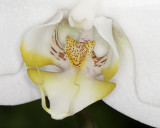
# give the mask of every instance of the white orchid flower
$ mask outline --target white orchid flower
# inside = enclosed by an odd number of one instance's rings
[[[70,49],[66,47],[71,45],[74,47],[78,45],[77,42],[84,42],[83,36],[88,39],[87,41],[92,42],[93,46],[85,47],[84,44],[79,47],[87,48],[87,53],[81,55],[78,59],[85,63],[82,67],[79,62],[80,71],[72,74],[83,74],[77,79],[74,77],[70,78],[72,73],[67,72],[64,78],[56,73],[50,73],[46,71],[41,71],[34,69],[29,69],[28,71],[29,75],[34,82],[40,86],[42,94],[43,107],[51,114],[53,118],[60,119],[73,114],[79,111],[88,105],[104,97],[114,88],[114,83],[118,84],[117,85],[115,90],[103,100],[112,107],[128,116],[146,124],[156,127],[160,127],[159,118],[160,120],[159,96],[160,88],[158,79],[160,75],[159,66],[159,43],[160,39],[158,33],[160,32],[159,23],[159,8],[160,4],[157,0],[153,1],[153,0],[138,1],[134,0],[128,1],[124,0],[114,1],[108,1],[102,0],[99,6],[98,14],[102,16],[106,16],[111,18],[101,17],[95,17],[95,13],[91,14],[92,11],[86,11],[89,6],[81,4],[72,10],[69,16],[69,21],[70,25],[66,23],[62,14],[60,14],[47,24],[35,28],[27,32],[21,46],[22,55],[24,60],[29,67],[36,68],[50,64],[54,64],[62,69],[62,71],[71,71],[75,69],[73,65],[77,62],[71,61],[69,53],[65,56],[64,60],[59,58],[55,62],[55,57],[59,56],[59,54],[52,55],[52,51],[57,50],[56,52],[60,52],[60,48],[58,49],[57,46],[61,45],[65,52]],[[57,3],[53,0],[46,0],[45,2],[42,0],[23,1],[18,0],[15,2],[8,0],[1,0],[0,5],[0,35],[0,42],[3,47],[0,52],[0,66],[2,67],[0,70],[1,75],[0,80],[0,105],[15,105],[25,103],[40,98],[39,90],[37,86],[31,81],[26,72],[27,67],[23,63],[19,49],[23,35],[30,28],[44,22],[52,17],[56,12]],[[113,65],[117,61],[119,55],[119,69],[115,76],[110,80],[113,75],[109,73],[102,72],[92,75],[85,71],[85,67],[89,67],[89,69],[93,69],[93,66],[89,66],[87,63],[93,64],[94,59],[88,51],[94,51],[96,58],[101,57],[111,50],[113,53],[108,55],[113,59],[106,61],[110,64],[104,63],[98,70],[102,71],[103,69]],[[65,88],[64,92],[61,92],[62,86],[52,94],[50,89],[48,88],[54,80],[57,79],[57,85],[64,85],[62,79],[67,81],[74,78],[80,83],[75,90]],[[89,81],[96,87],[98,83],[105,83],[105,89],[103,94],[95,97],[95,89],[97,94],[98,89],[90,87],[92,86],[85,81]],[[83,85],[85,92],[88,88],[90,93],[85,93],[87,100],[84,102],[79,102],[84,95],[80,93],[73,93],[80,87],[81,89]],[[44,90],[49,98],[51,104],[50,109],[46,108],[43,92]],[[30,49],[34,54],[33,59],[29,56],[25,56],[25,51]],[[104,82],[96,79],[95,76],[102,73],[104,77]],[[73,5],[71,0],[67,2],[64,2],[67,5],[61,5],[61,8]],[[56,39],[58,42],[58,38],[53,37],[52,41],[51,35],[57,35],[57,29],[59,40],[58,45],[55,45]],[[68,105],[59,107],[59,106],[64,99],[63,98],[69,99],[64,102]],[[127,37],[125,35],[122,30],[114,21],[115,20],[118,22],[126,33]],[[46,40],[48,39],[47,45],[42,44],[40,46],[37,41],[42,42]],[[66,97],[60,97],[58,91],[62,94],[70,93]],[[43,57],[38,58],[37,54],[42,53]],[[68,39],[71,40],[66,43],[66,36],[69,35]],[[79,10],[79,8],[84,7],[85,12]],[[85,18],[88,13],[90,17],[89,19]],[[93,97],[87,96],[88,94],[92,94]],[[66,33],[63,32],[66,27],[67,29]],[[33,39],[37,40],[32,44]],[[79,14],[84,14],[82,18]],[[107,83],[109,79],[112,83]],[[72,45],[71,41],[76,43]],[[75,53],[70,55],[74,57]],[[50,45],[51,41],[55,42]],[[72,29],[70,26],[76,27]],[[78,31],[81,27],[82,31]],[[38,35],[39,38],[34,38]],[[57,74],[56,79],[54,74]],[[95,5],[93,3],[92,9]],[[53,72],[55,69],[49,71]],[[82,30],[86,28],[88,30]],[[63,1],[58,1],[63,3]],[[46,57],[48,58],[46,62]],[[71,84],[66,84],[67,86]]]
[[[34,83],[40,86],[42,98],[42,106],[47,112],[51,114],[52,118],[57,119],[61,119],[67,116],[72,115],[81,110],[85,107],[97,101],[103,99],[107,95],[114,89],[115,85],[114,83],[109,83],[109,81],[114,75],[117,71],[119,63],[119,58],[118,54],[114,40],[112,36],[112,21],[104,17],[99,17],[94,20],[94,27],[90,30],[80,30],[70,27],[68,21],[65,17],[61,11],[57,16],[52,19],[50,23],[34,28],[26,34],[23,40],[21,47],[21,51],[23,59],[27,66],[32,68],[28,69],[28,74]],[[52,64],[58,66],[62,71],[57,73],[53,72],[49,72],[37,69],[34,68],[37,68]],[[50,109],[47,108],[45,98],[44,91],[46,94],[50,102]],[[95,78],[100,75],[101,75],[102,73],[104,77],[104,81],[98,80]],[[100,48],[103,47],[103,54]],[[103,26],[106,26],[105,30]]]

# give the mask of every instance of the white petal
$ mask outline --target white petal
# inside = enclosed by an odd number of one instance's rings
[[[118,50],[120,58],[120,64],[118,72],[114,78],[111,80],[117,84],[117,88],[114,90],[112,94],[104,99],[104,101],[119,111],[143,123],[145,123],[152,126],[156,126],[158,127],[160,126],[159,122],[160,116],[160,110],[159,108],[149,104],[145,103],[142,101],[137,97],[136,88],[136,78],[137,76],[135,72],[135,67],[134,58],[133,54],[132,49],[128,40],[122,31],[117,24],[114,24],[113,27],[113,33]],[[141,53],[140,53],[136,56],[141,56]],[[141,79],[142,80],[145,82],[142,76]],[[140,65],[135,65],[138,66]]]
[[[19,72],[15,74],[7,75],[0,76],[0,105],[15,105],[24,103],[32,101],[40,98],[40,95],[38,86],[33,83],[28,76],[27,71],[26,73],[27,68],[24,64],[23,65],[19,71]]]
[[[10,0],[0,0],[0,43],[1,47],[0,54],[0,75],[18,72],[21,66],[23,61],[22,62],[21,55],[19,49],[22,39],[26,31],[32,27],[36,25],[41,24],[45,22],[51,18],[57,12],[58,8],[72,8],[70,7],[78,1],[76,0],[68,0],[67,2],[64,0],[58,0],[58,2],[55,0],[22,0],[18,0],[14,1]]]
[[[47,24],[36,27],[35,27],[26,33],[26,35],[25,35],[20,48],[22,56],[23,59],[27,66],[30,67],[35,68],[45,66],[50,64],[54,64],[60,66],[61,59],[60,61],[59,56],[59,52],[64,52],[63,47],[59,41],[58,35],[57,28],[58,23],[62,20],[63,16],[63,12],[60,11],[51,21],[52,22],[47,23]]]
[[[26,73],[26,68],[21,58],[20,48],[20,44],[22,41],[25,32],[32,27],[39,24],[45,22],[47,18],[48,19],[52,17],[56,11],[56,8],[53,7],[55,3],[54,2],[56,1],[52,0],[48,0],[43,3],[45,1],[41,0],[37,2],[36,0],[31,1],[29,0],[25,1],[21,1],[19,0],[15,2],[8,0],[4,1],[0,1],[0,14],[1,15],[0,26],[3,29],[0,29],[0,43],[2,47],[0,51],[0,104],[3,105],[13,105],[20,104],[32,101],[36,99],[40,98],[39,91],[38,87],[32,82]],[[26,6],[23,9],[22,6]],[[53,19],[52,22],[53,24]]]
[[[94,25],[96,29],[96,30],[104,40],[98,38],[96,34],[94,36],[96,37],[94,37],[97,42],[97,43],[94,50],[95,54],[99,57],[101,57],[105,55],[106,54],[107,54],[108,44],[112,46],[111,47],[116,55],[115,55],[116,57],[118,53],[117,52],[115,41],[114,41],[112,33],[112,20],[105,17],[99,17],[94,20]],[[97,48],[97,46],[102,48],[101,49]]]
[[[105,81],[107,82],[114,76],[118,69],[119,63],[119,56],[117,50],[117,48],[115,42],[113,38],[112,31],[112,20],[105,17],[99,17],[94,20],[94,25],[96,29],[95,33],[94,34],[94,38],[96,42],[96,45],[94,49],[95,54],[99,57],[101,57],[107,55],[107,61],[102,69],[102,73]]]
[[[131,83],[122,85],[122,83],[115,91],[114,99],[110,97],[112,101],[110,105],[118,110],[123,113],[135,119],[152,126],[156,127],[160,127],[160,121],[159,123],[160,115],[160,85],[159,87],[160,69],[159,67],[160,63],[159,58],[159,54],[160,44],[159,46],[160,38],[159,34],[160,32],[160,27],[159,23],[160,19],[160,0],[129,0],[131,1],[123,0],[117,0],[107,1],[103,0],[101,4],[99,11],[98,9],[100,15],[104,15],[109,17],[117,21],[121,25],[130,41],[133,48],[134,53],[135,57],[135,63],[136,67],[135,72],[136,72],[135,77],[135,84]],[[120,87],[124,85],[126,87]],[[116,97],[116,91],[118,95]],[[116,90],[119,90],[118,93]]]

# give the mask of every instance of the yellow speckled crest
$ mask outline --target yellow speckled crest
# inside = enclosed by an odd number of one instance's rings
[[[66,39],[65,51],[71,64],[72,64],[72,66],[78,67],[82,67],[84,63],[87,56],[88,55],[92,53],[93,49],[94,48],[96,43],[94,42],[96,41],[87,42],[82,45],[83,44],[79,44],[76,40],[74,40],[69,36],[67,36]]]

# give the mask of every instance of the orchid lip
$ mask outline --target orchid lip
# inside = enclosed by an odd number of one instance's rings
[[[115,83],[108,83],[109,79],[114,76],[118,68],[118,64],[119,60],[113,44],[114,43],[112,39],[110,43],[98,33],[102,33],[101,29],[97,29],[98,25],[95,22],[95,26],[90,30],[84,31],[70,27],[69,22],[64,18],[62,20],[60,15],[58,19],[52,20],[53,24],[45,25],[35,28],[28,32],[25,37],[21,46],[21,51],[23,59],[27,65],[31,69],[28,69],[28,74],[32,81],[40,87],[42,99],[42,105],[45,110],[55,119],[62,119],[75,113],[81,110],[87,106],[103,98],[111,92],[115,87]],[[39,68],[49,65],[54,65],[60,68],[62,72],[51,72],[39,70]],[[106,51],[98,57],[96,54],[100,52],[96,48],[102,45],[105,47]],[[101,74],[108,78],[105,81],[97,80],[96,77]],[[50,108],[47,108],[45,100],[45,93],[50,101]]]

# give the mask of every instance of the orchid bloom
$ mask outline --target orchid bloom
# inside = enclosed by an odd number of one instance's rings
[[[159,41],[160,39],[158,33],[160,33],[159,22],[159,2],[151,0],[139,1],[134,0],[128,1],[124,0],[114,1],[109,1],[103,0],[98,4],[91,0],[83,1],[73,8],[75,0],[63,1],[59,0],[57,4],[54,0],[32,0],[11,2],[10,0],[0,1],[0,17],[2,17],[0,21],[0,43],[3,47],[0,52],[0,105],[16,105],[32,101],[40,98],[39,87],[40,87],[42,99],[42,107],[55,119],[61,119],[74,114],[91,104],[101,99],[112,107],[126,115],[143,123],[156,127],[160,127],[160,110],[159,106],[160,102],[159,91],[160,93],[159,78],[160,74],[159,67]],[[61,8],[67,8],[72,11],[68,14],[59,13],[53,18],[51,17]],[[50,109],[45,104],[45,93],[50,101]],[[95,11],[95,7],[99,7],[96,15]],[[50,21],[46,24],[43,23],[50,19]],[[119,23],[123,30],[118,25],[115,20]],[[21,44],[21,52],[19,48]],[[100,79],[96,77],[100,75]],[[22,44],[22,37],[24,37]],[[38,26],[33,28],[34,25]],[[116,88],[114,88],[116,83]],[[114,91],[110,93],[113,89]]]
[[[34,28],[26,34],[23,40],[21,47],[21,51],[23,59],[27,66],[32,68],[28,68],[28,74],[34,83],[35,83],[40,87],[42,98],[42,106],[47,112],[51,114],[52,118],[57,119],[61,119],[67,116],[72,115],[77,112],[81,110],[85,107],[97,101],[102,99],[108,95],[115,87],[115,83],[110,83],[109,81],[114,75],[117,71],[119,63],[118,53],[116,49],[116,45],[112,36],[112,29],[111,20],[104,17],[100,17],[95,19],[94,23],[94,27],[88,31],[76,29],[71,27],[61,11],[57,16],[52,19],[50,23],[40,26]],[[47,65],[55,65],[62,70],[59,72],[49,72],[38,69]],[[45,97],[44,92],[45,92],[50,102],[50,110],[46,105]],[[104,75],[104,81],[98,80],[95,78],[100,75]],[[105,30],[103,26],[108,27]]]

